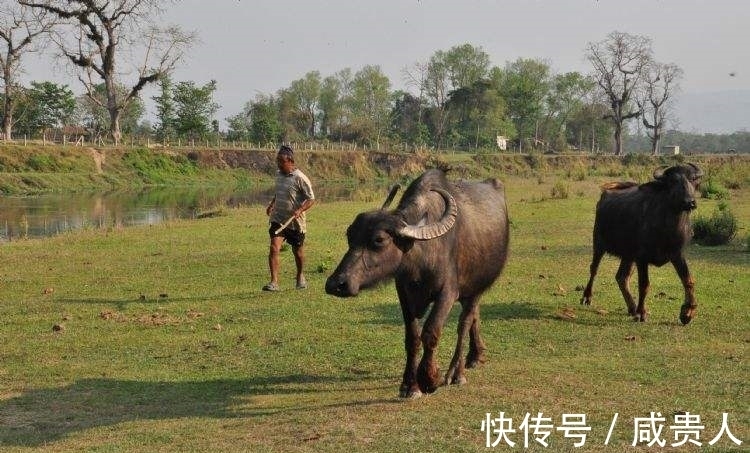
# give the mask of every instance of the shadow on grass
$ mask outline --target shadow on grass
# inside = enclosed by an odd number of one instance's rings
[[[136,420],[163,420],[190,417],[228,418],[255,417],[300,410],[299,403],[286,409],[281,402],[276,406],[265,405],[254,407],[251,399],[256,396],[275,396],[308,394],[321,391],[313,385],[368,379],[364,377],[342,378],[329,376],[290,375],[261,379],[223,379],[203,381],[171,382],[148,382],[105,379],[83,379],[65,387],[36,389],[0,402],[0,446],[38,446],[57,441],[74,432]],[[338,406],[354,406],[383,403],[383,400],[344,401]],[[312,403],[311,409],[331,406],[326,403]]]
[[[257,294],[248,292],[229,295],[209,295],[203,296],[179,297],[170,296],[169,294],[148,296],[133,298],[122,298],[118,299],[112,298],[63,298],[57,299],[57,302],[71,304],[112,305],[119,310],[125,310],[130,304],[159,304],[189,302],[207,302],[229,298],[244,299],[248,299],[252,297],[257,297]]]
[[[509,303],[480,303],[480,311],[482,319],[502,319],[506,320],[515,319],[536,319],[542,317],[542,311],[529,302],[518,302],[514,301]],[[378,305],[371,308],[377,317],[369,323],[383,325],[403,325],[403,319],[400,307],[397,302],[391,305]],[[460,304],[456,302],[451,312],[457,314],[461,311]]]
[[[542,310],[535,306],[531,302],[517,301],[513,301],[509,303],[493,303],[483,304],[480,306],[481,312],[481,318],[485,320],[498,319],[506,320],[517,319],[539,319],[542,315]]]

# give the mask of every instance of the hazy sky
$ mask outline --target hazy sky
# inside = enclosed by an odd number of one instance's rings
[[[219,84],[214,98],[222,107],[217,116],[221,120],[238,112],[259,93],[272,94],[315,69],[325,77],[345,68],[355,72],[365,65],[379,65],[395,88],[405,88],[401,70],[417,62],[426,62],[435,51],[466,43],[481,47],[489,56],[493,65],[502,66],[519,58],[545,59],[555,72],[579,71],[587,74],[591,69],[584,56],[587,43],[601,40],[614,30],[651,37],[657,61],[677,63],[685,72],[682,87],[684,92],[699,93],[750,88],[750,0],[369,0],[184,0],[168,6],[162,20],[198,32],[201,41],[181,64],[173,77],[174,81],[191,80],[201,85],[213,79]],[[77,93],[83,91],[74,80],[61,78],[62,71],[49,72],[50,64],[42,64],[38,59],[26,65],[27,78],[65,81]],[[148,91],[144,97],[151,97],[156,91]]]

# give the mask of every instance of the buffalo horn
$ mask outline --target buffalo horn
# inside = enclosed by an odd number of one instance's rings
[[[448,192],[442,189],[431,189],[441,195],[445,201],[445,210],[441,218],[437,222],[421,226],[407,224],[398,231],[399,236],[420,240],[429,240],[444,235],[454,226],[458,212],[457,204],[453,196]]]
[[[400,184],[395,184],[390,190],[390,191],[386,199],[381,208],[382,209],[387,209],[390,205],[397,193],[400,188]]]
[[[692,166],[694,168],[695,172],[693,179],[694,180],[700,179],[704,174],[702,170],[699,167],[692,163],[688,163],[688,165]]]
[[[669,167],[665,166],[662,166],[654,170],[653,175],[654,179],[661,179],[665,170]]]

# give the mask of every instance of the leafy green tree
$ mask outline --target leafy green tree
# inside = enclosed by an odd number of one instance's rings
[[[31,87],[23,92],[18,120],[16,128],[19,132],[33,136],[47,128],[61,127],[68,124],[74,112],[76,105],[75,97],[72,91],[65,85],[60,85],[46,81],[44,82],[31,82]]]
[[[446,106],[450,92],[468,86],[477,81],[486,77],[489,70],[489,56],[479,47],[464,44],[459,46],[455,46],[447,51],[436,51],[430,58],[420,79],[423,84],[421,90],[433,110],[429,116],[436,146],[441,147],[448,120],[448,114]]]
[[[255,102],[249,104],[248,115],[250,119],[249,135],[252,140],[261,143],[278,143],[282,141],[284,129],[279,119],[278,110],[278,106],[272,97],[265,97],[259,96]]]
[[[159,80],[160,90],[160,95],[152,97],[156,104],[156,110],[157,124],[155,128],[155,132],[158,139],[164,141],[170,140],[176,137],[175,122],[175,108],[173,98],[173,87],[171,79],[168,75]]]
[[[483,79],[487,76],[490,66],[490,62],[489,55],[480,47],[476,47],[467,43],[462,45],[455,46],[448,50],[444,55],[444,61],[451,87],[454,90],[461,88],[468,87]]]
[[[510,136],[514,134],[514,126],[507,116],[505,102],[499,91],[498,87],[489,80],[477,80],[467,87],[460,88],[452,92],[448,101],[449,110],[452,117],[450,135],[458,142],[453,144],[468,148],[494,147],[497,135]]]
[[[567,143],[575,144],[573,145],[582,150],[587,149],[593,152],[599,152],[602,148],[602,144],[609,143],[611,139],[613,128],[612,122],[605,118],[609,110],[608,106],[602,102],[594,99],[585,101],[578,109],[573,111],[567,120],[565,130]]]
[[[226,118],[227,126],[227,140],[250,140],[250,136],[249,132],[250,126],[249,116],[247,112],[248,106],[246,105],[242,112],[230,116]]]
[[[394,104],[391,113],[390,126],[391,136],[400,141],[415,146],[425,146],[430,142],[429,130],[423,119],[423,113],[424,107],[420,99],[407,92],[399,91],[394,94]]]
[[[352,126],[358,136],[358,140],[364,143],[379,146],[381,139],[387,130],[389,125],[391,102],[390,81],[379,66],[367,65],[355,74],[352,83],[352,92],[350,101],[352,116]]]
[[[202,86],[198,86],[192,81],[184,81],[176,84],[173,93],[173,100],[175,107],[175,120],[174,125],[175,129],[180,136],[195,139],[203,139],[209,137],[212,132],[212,121],[220,106],[212,99],[217,87],[217,81],[213,80]]]
[[[501,94],[506,100],[509,114],[515,125],[520,144],[531,138],[538,139],[538,127],[543,118],[544,110],[544,102],[547,97],[550,86],[550,68],[547,63],[539,60],[519,58],[516,62],[507,63],[503,71],[494,73],[499,79]]]
[[[327,77],[323,80],[320,93],[319,106],[320,113],[319,125],[322,135],[329,138],[339,140],[343,138],[345,129],[350,116],[350,104],[352,79],[353,77],[350,69],[346,68],[331,76]]]
[[[299,112],[299,117],[302,118],[306,125],[304,132],[307,138],[314,138],[316,134],[316,128],[322,81],[319,71],[310,71],[301,79],[293,81],[288,89],[289,93],[294,99]]]
[[[289,142],[304,140],[307,136],[309,124],[304,114],[299,108],[297,96],[288,88],[278,90],[275,100],[276,108],[279,120],[282,127],[282,141]]]
[[[578,72],[567,73],[554,75],[551,80],[550,87],[545,100],[545,114],[542,124],[540,133],[546,143],[554,149],[563,150],[568,146],[565,132],[567,123],[571,115],[583,107],[586,96],[594,89],[594,82]]]

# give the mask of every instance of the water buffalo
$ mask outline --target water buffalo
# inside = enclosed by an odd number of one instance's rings
[[[464,368],[476,366],[484,361],[485,345],[480,335],[479,298],[497,279],[506,261],[509,237],[507,208],[502,183],[494,178],[479,183],[449,182],[443,170],[428,170],[407,188],[395,211],[386,210],[394,191],[381,209],[359,214],[347,230],[348,250],[326,284],[326,293],[341,297],[356,296],[360,291],[394,276],[405,327],[406,363],[399,396],[411,398],[434,392],[440,384],[465,384]],[[441,381],[435,357],[436,348],[447,317],[456,299],[461,302],[462,309],[459,319],[457,344],[448,370]],[[462,354],[467,330],[469,334],[469,348],[465,360]],[[421,328],[419,320],[426,315],[431,304],[432,308]],[[417,362],[421,342],[424,348],[422,359]]]
[[[693,234],[688,214],[696,208],[695,192],[703,173],[694,163],[657,169],[654,173],[654,180],[640,185],[633,182],[610,183],[603,186],[600,200],[597,204],[593,234],[593,258],[590,267],[590,278],[584,291],[581,303],[588,305],[592,303],[592,285],[602,256],[606,253],[619,257],[621,261],[615,277],[627,305],[629,315],[640,321],[645,321],[647,314],[644,303],[649,287],[648,264],[660,266],[671,261],[683,284],[685,296],[680,315],[680,321],[687,325],[695,315],[697,306],[694,294],[694,281],[689,271],[683,250]],[[634,265],[637,269],[639,294],[637,307],[629,289],[629,280],[632,274]]]

